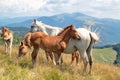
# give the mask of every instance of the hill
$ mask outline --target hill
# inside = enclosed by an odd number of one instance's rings
[[[9,19],[7,18],[3,19],[3,17],[0,21],[0,26],[6,26],[4,25],[11,27],[26,27],[30,28],[30,24],[31,24],[34,18],[36,18],[40,21],[41,21],[46,24],[53,26],[55,26],[62,27],[62,28],[66,26],[66,25],[73,24],[78,28],[79,27],[84,27],[88,26],[87,27],[91,25],[91,24],[95,24],[93,25],[94,27],[92,29],[93,31],[97,29],[98,29],[97,32],[97,33],[101,33],[99,34],[100,38],[100,42],[96,45],[98,46],[102,46],[110,44],[114,44],[119,43],[120,39],[120,37],[117,37],[120,35],[117,33],[120,33],[120,20],[111,19],[107,18],[108,19],[104,18],[97,18],[90,16],[80,13],[73,13],[69,14],[67,13],[63,13],[65,14],[60,14],[52,16],[45,16],[37,17],[39,16],[31,17],[20,17]],[[5,21],[7,22],[4,22]]]
[[[36,64],[35,68],[32,69],[30,68],[32,63],[31,62],[31,57],[30,53],[20,59],[18,63],[17,61],[19,60],[16,58],[18,50],[18,45],[14,45],[12,54],[12,58],[10,60],[9,55],[6,55],[4,51],[4,49],[0,44],[0,76],[0,80],[119,80],[120,78],[120,67],[113,66],[111,63],[111,60],[109,63],[110,58],[113,58],[114,60],[114,56],[112,55],[117,55],[113,53],[110,52],[113,50],[111,48],[101,49],[95,49],[93,52],[94,57],[93,70],[93,74],[91,75],[86,74],[84,77],[82,74],[83,64],[81,61],[79,66],[76,66],[74,63],[73,66],[70,66],[71,55],[63,55],[63,58],[64,62],[62,68],[58,67],[59,66],[54,66],[52,62],[51,61],[47,62],[45,58],[45,55],[43,50],[40,50],[39,54],[38,55]],[[100,54],[103,49],[105,55],[102,55],[102,58],[101,55],[102,54]],[[110,56],[109,52],[110,53],[111,53],[111,56],[107,58],[104,56],[108,55]],[[102,63],[99,62],[99,61],[101,58]],[[100,55],[100,58],[99,57],[98,55]],[[105,57],[106,59],[104,60]],[[97,57],[96,55],[97,53]],[[105,64],[104,62],[105,61]],[[88,73],[88,70],[87,71]]]

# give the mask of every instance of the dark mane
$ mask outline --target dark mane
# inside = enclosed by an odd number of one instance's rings
[[[73,25],[68,25],[70,26],[65,27],[62,31],[57,34],[57,36],[60,36],[64,34],[65,32],[66,34],[67,29],[68,31],[70,27],[70,30],[72,26],[73,28]]]

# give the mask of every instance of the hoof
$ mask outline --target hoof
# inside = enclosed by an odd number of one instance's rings
[[[90,70],[89,75],[92,75],[92,72]]]

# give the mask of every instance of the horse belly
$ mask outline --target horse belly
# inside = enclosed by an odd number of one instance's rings
[[[50,51],[56,52],[57,51],[61,49],[61,47],[59,43],[61,41],[53,39],[52,40],[50,39],[44,39],[41,43],[41,45],[45,50]]]
[[[69,54],[71,54],[76,51],[76,49],[73,42],[72,43],[71,39],[67,45],[66,50],[65,48],[64,53]]]

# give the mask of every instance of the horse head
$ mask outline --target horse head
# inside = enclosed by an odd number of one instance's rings
[[[6,40],[10,38],[12,36],[10,34],[12,33],[8,28],[4,27],[3,26],[2,31],[1,38],[2,36],[4,40]]]
[[[71,30],[70,34],[72,37],[72,38],[80,40],[81,38],[79,34],[75,28],[74,25],[70,25],[70,32]]]
[[[8,33],[6,33],[10,30],[8,28],[4,27],[2,29],[2,37],[4,37],[8,36]]]
[[[31,40],[30,42],[31,37],[31,33],[30,32],[28,33],[24,36],[24,40],[20,43],[19,48],[19,50],[18,53],[19,51],[18,56],[19,57],[26,54],[28,52],[28,48],[31,48]]]
[[[18,58],[19,57],[26,55],[28,52],[28,46],[25,45],[24,41],[20,42],[18,54]]]
[[[33,23],[32,21],[30,32],[34,32],[39,31],[44,29],[41,29],[43,25],[43,23],[38,21],[35,19],[34,19]]]
[[[35,18],[33,22],[32,21],[30,32],[34,32],[38,31],[38,29],[37,20]]]
[[[70,25],[66,27],[59,33],[58,32],[58,36],[68,37],[80,40],[81,39],[79,34],[76,30],[74,26],[75,25]]]

